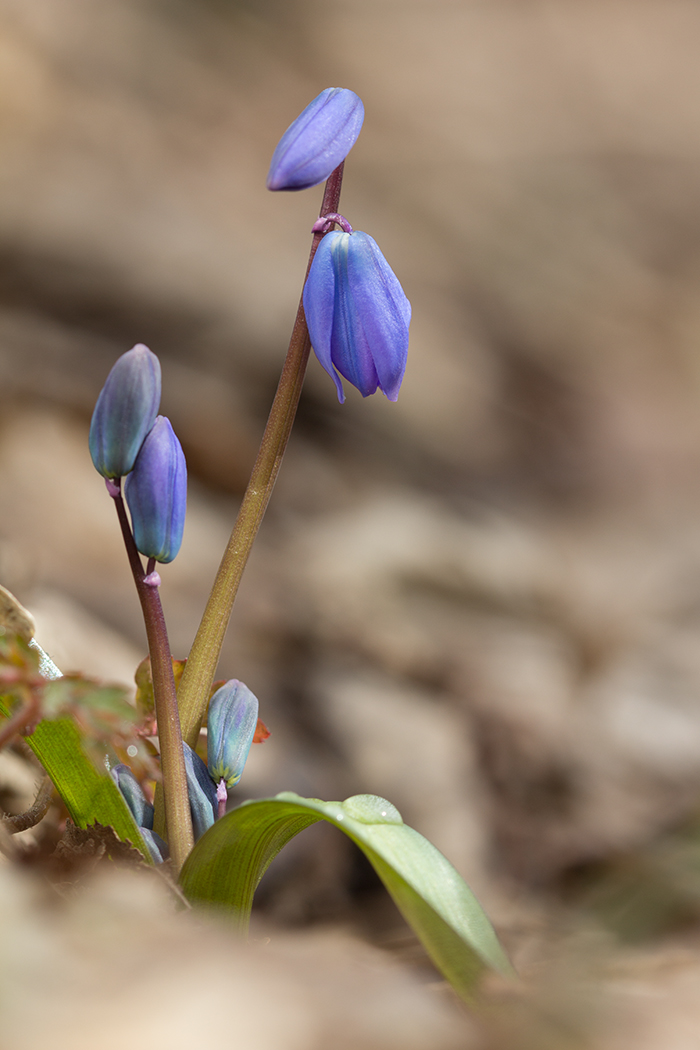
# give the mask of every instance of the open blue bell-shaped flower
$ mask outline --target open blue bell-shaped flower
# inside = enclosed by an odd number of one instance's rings
[[[267,181],[267,188],[272,191],[305,189],[324,181],[345,158],[353,146],[360,132],[364,117],[364,107],[360,98],[351,90],[342,88],[326,88],[309,104],[284,133],[273,155]]]
[[[159,562],[168,563],[174,559],[181,546],[186,509],[187,475],[184,453],[168,419],[162,416],[158,416],[137,457],[132,471],[125,480],[125,497],[130,511],[135,542],[140,553]]]
[[[215,693],[209,704],[207,737],[208,741],[207,768],[211,777],[217,784],[223,780],[226,787],[232,787],[240,780],[254,736],[258,719],[258,700],[244,684],[237,680],[230,680]]]
[[[366,397],[380,388],[389,400],[396,402],[406,365],[411,307],[399,282],[372,237],[359,231],[327,233],[320,242],[303,291],[303,303],[312,346],[321,365],[334,380],[341,404],[345,398],[339,373]]]
[[[161,397],[161,372],[159,360],[144,344],[138,344],[119,358],[111,370],[99,396],[92,417],[89,436],[89,448],[95,468],[105,478],[120,478],[130,472],[146,436],[154,425]]]

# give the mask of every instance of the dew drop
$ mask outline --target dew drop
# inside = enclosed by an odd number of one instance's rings
[[[127,747],[126,751],[128,756],[132,758],[138,754],[138,748],[132,744]]]
[[[368,824],[387,824],[402,825],[403,821],[400,813],[393,804],[378,796],[366,794],[359,794],[346,799],[342,804],[347,814],[358,822]]]

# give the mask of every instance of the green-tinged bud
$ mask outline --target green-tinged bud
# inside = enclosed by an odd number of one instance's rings
[[[90,427],[89,442],[90,453],[95,467],[104,478],[120,478],[130,472],[146,436],[154,425],[161,397],[161,372],[159,360],[144,344],[138,344],[120,357],[110,372],[96,404]]]
[[[208,771],[212,779],[218,784],[222,779],[227,787],[232,787],[240,780],[256,729],[258,718],[258,700],[246,686],[237,680],[230,680],[216,692],[210,701],[208,719]]]

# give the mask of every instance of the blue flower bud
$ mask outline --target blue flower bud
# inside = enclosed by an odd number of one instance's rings
[[[129,767],[124,764],[117,764],[111,769],[110,773],[129,808],[137,825],[141,828],[152,829],[154,816],[154,807],[147,801],[138,781]]]
[[[324,235],[315,255],[303,293],[303,303],[312,346],[321,365],[335,381],[340,403],[345,400],[339,373],[367,397],[379,387],[389,400],[396,401],[406,365],[411,307],[400,284],[372,237],[357,230],[352,233],[334,232]]]
[[[216,692],[210,701],[208,719],[208,772],[215,782],[224,781],[227,787],[232,787],[240,780],[254,736],[258,719],[258,700],[244,684],[236,680],[230,680]]]
[[[135,543],[141,554],[167,564],[175,558],[181,546],[186,508],[187,474],[183,451],[168,419],[158,415],[137,456],[134,468],[125,481],[125,496],[131,515]]]
[[[183,747],[191,815],[195,841],[215,822],[217,811],[217,801],[216,788],[208,772],[207,767],[200,757],[187,743],[183,741]]]
[[[143,839],[155,864],[161,863],[168,858],[169,854],[168,846],[160,836],[149,828],[141,827],[140,831]]]
[[[321,92],[294,121],[283,135],[273,155],[267,181],[267,188],[272,191],[305,189],[324,181],[349,153],[359,135],[364,117],[364,107],[360,98],[349,89],[329,88]]]
[[[91,423],[89,437],[90,454],[97,471],[106,478],[120,478],[131,471],[145,437],[154,425],[161,397],[161,372],[159,360],[144,344],[138,344],[120,357],[110,372],[96,404]]]

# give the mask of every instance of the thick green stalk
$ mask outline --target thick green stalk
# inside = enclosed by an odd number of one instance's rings
[[[301,298],[281,376],[256,461],[227,547],[222,560],[179,686],[178,694],[183,737],[193,748],[196,744],[238,587],[252,547],[273,490],[295,417],[311,346]],[[326,184],[320,216],[338,212],[344,163],[330,175]],[[323,232],[314,233],[307,271],[307,275]]]
[[[142,562],[134,541],[121,494],[113,497],[144,617],[149,648],[161,759],[162,791],[156,793],[155,831],[160,831],[164,827],[174,871],[178,873],[194,845],[194,841],[175,683],[169,641],[158,588],[146,583]]]

